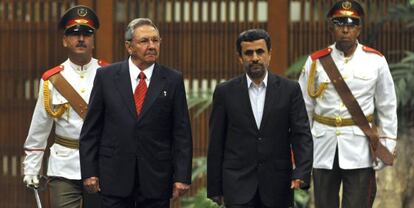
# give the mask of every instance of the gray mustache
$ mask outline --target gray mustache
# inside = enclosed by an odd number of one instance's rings
[[[147,55],[157,55],[157,51],[153,50],[149,50],[146,54]]]

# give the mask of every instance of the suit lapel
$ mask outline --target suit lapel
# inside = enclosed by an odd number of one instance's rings
[[[138,116],[138,120],[141,120],[144,115],[148,112],[148,110],[153,103],[160,94],[161,91],[166,82],[166,76],[164,75],[162,67],[157,64],[155,64],[153,73],[151,77],[150,83],[144,101],[141,113],[139,117]]]
[[[254,127],[257,127],[254,129],[258,130],[256,122],[254,116],[250,100],[247,83],[247,79],[246,74],[245,74],[240,77],[240,86],[242,90],[240,92],[241,102],[239,102],[246,105],[242,108],[246,109],[246,112],[250,122],[251,122]]]
[[[121,95],[125,104],[131,113],[131,114],[135,119],[136,117],[135,103],[134,101],[131,82],[130,77],[129,69],[128,65],[128,61],[124,61],[118,71],[118,72],[114,78],[114,81],[118,91]]]
[[[268,74],[268,81],[266,89],[265,103],[264,106],[262,119],[260,127],[260,129],[262,128],[268,119],[271,114],[270,113],[272,106],[274,106],[273,103],[276,99],[274,99],[278,96],[279,90],[279,80],[277,76],[272,74],[269,71]]]

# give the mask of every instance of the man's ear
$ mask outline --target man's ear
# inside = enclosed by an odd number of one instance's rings
[[[95,42],[96,44],[95,34],[92,35],[93,40],[91,44],[92,44],[92,49],[95,49]]]
[[[131,48],[131,42],[129,41],[125,41],[125,47],[129,55],[131,55],[131,51],[130,46]]]
[[[269,53],[269,62],[271,59],[272,49],[270,49],[268,53]]]
[[[64,35],[62,39],[62,43],[65,48],[68,46],[67,41],[67,37]]]
[[[332,22],[328,21],[327,24],[328,30],[329,32],[333,32],[334,30],[334,24]]]
[[[360,25],[357,26],[358,32],[357,38],[358,37],[360,37],[362,30],[362,26]]]
[[[241,56],[237,53],[238,55],[238,59],[241,65],[242,64],[243,66],[243,60]]]

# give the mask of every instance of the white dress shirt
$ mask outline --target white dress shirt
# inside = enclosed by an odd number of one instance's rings
[[[258,85],[253,82],[247,74],[246,74],[248,89],[249,94],[250,102],[254,116],[258,130],[260,126],[262,119],[265,100],[266,90],[268,78],[268,73],[266,70],[266,74],[262,82]]]
[[[153,64],[147,68],[145,69],[140,69],[132,62],[131,57],[128,60],[129,70],[131,82],[132,89],[132,93],[134,93],[135,89],[139,83],[139,79],[138,77],[141,71],[145,74],[146,77],[145,80],[148,88],[151,78],[155,64]]]

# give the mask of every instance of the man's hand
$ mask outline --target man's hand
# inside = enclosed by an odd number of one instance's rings
[[[88,191],[86,192],[93,193],[100,192],[99,179],[98,177],[89,177],[91,178],[84,179],[83,182],[84,188]]]
[[[38,188],[39,186],[39,176],[37,175],[25,175],[23,179],[23,181],[26,185],[27,187],[32,188]]]
[[[187,184],[179,182],[175,182],[173,186],[173,199],[175,199],[182,196],[183,195],[189,190],[190,186]]]
[[[300,188],[302,183],[304,183],[299,179],[295,179],[291,181],[291,187],[289,188],[294,189],[299,189]]]
[[[214,202],[218,204],[220,206],[224,203],[224,199],[223,196],[216,196],[209,198]]]

